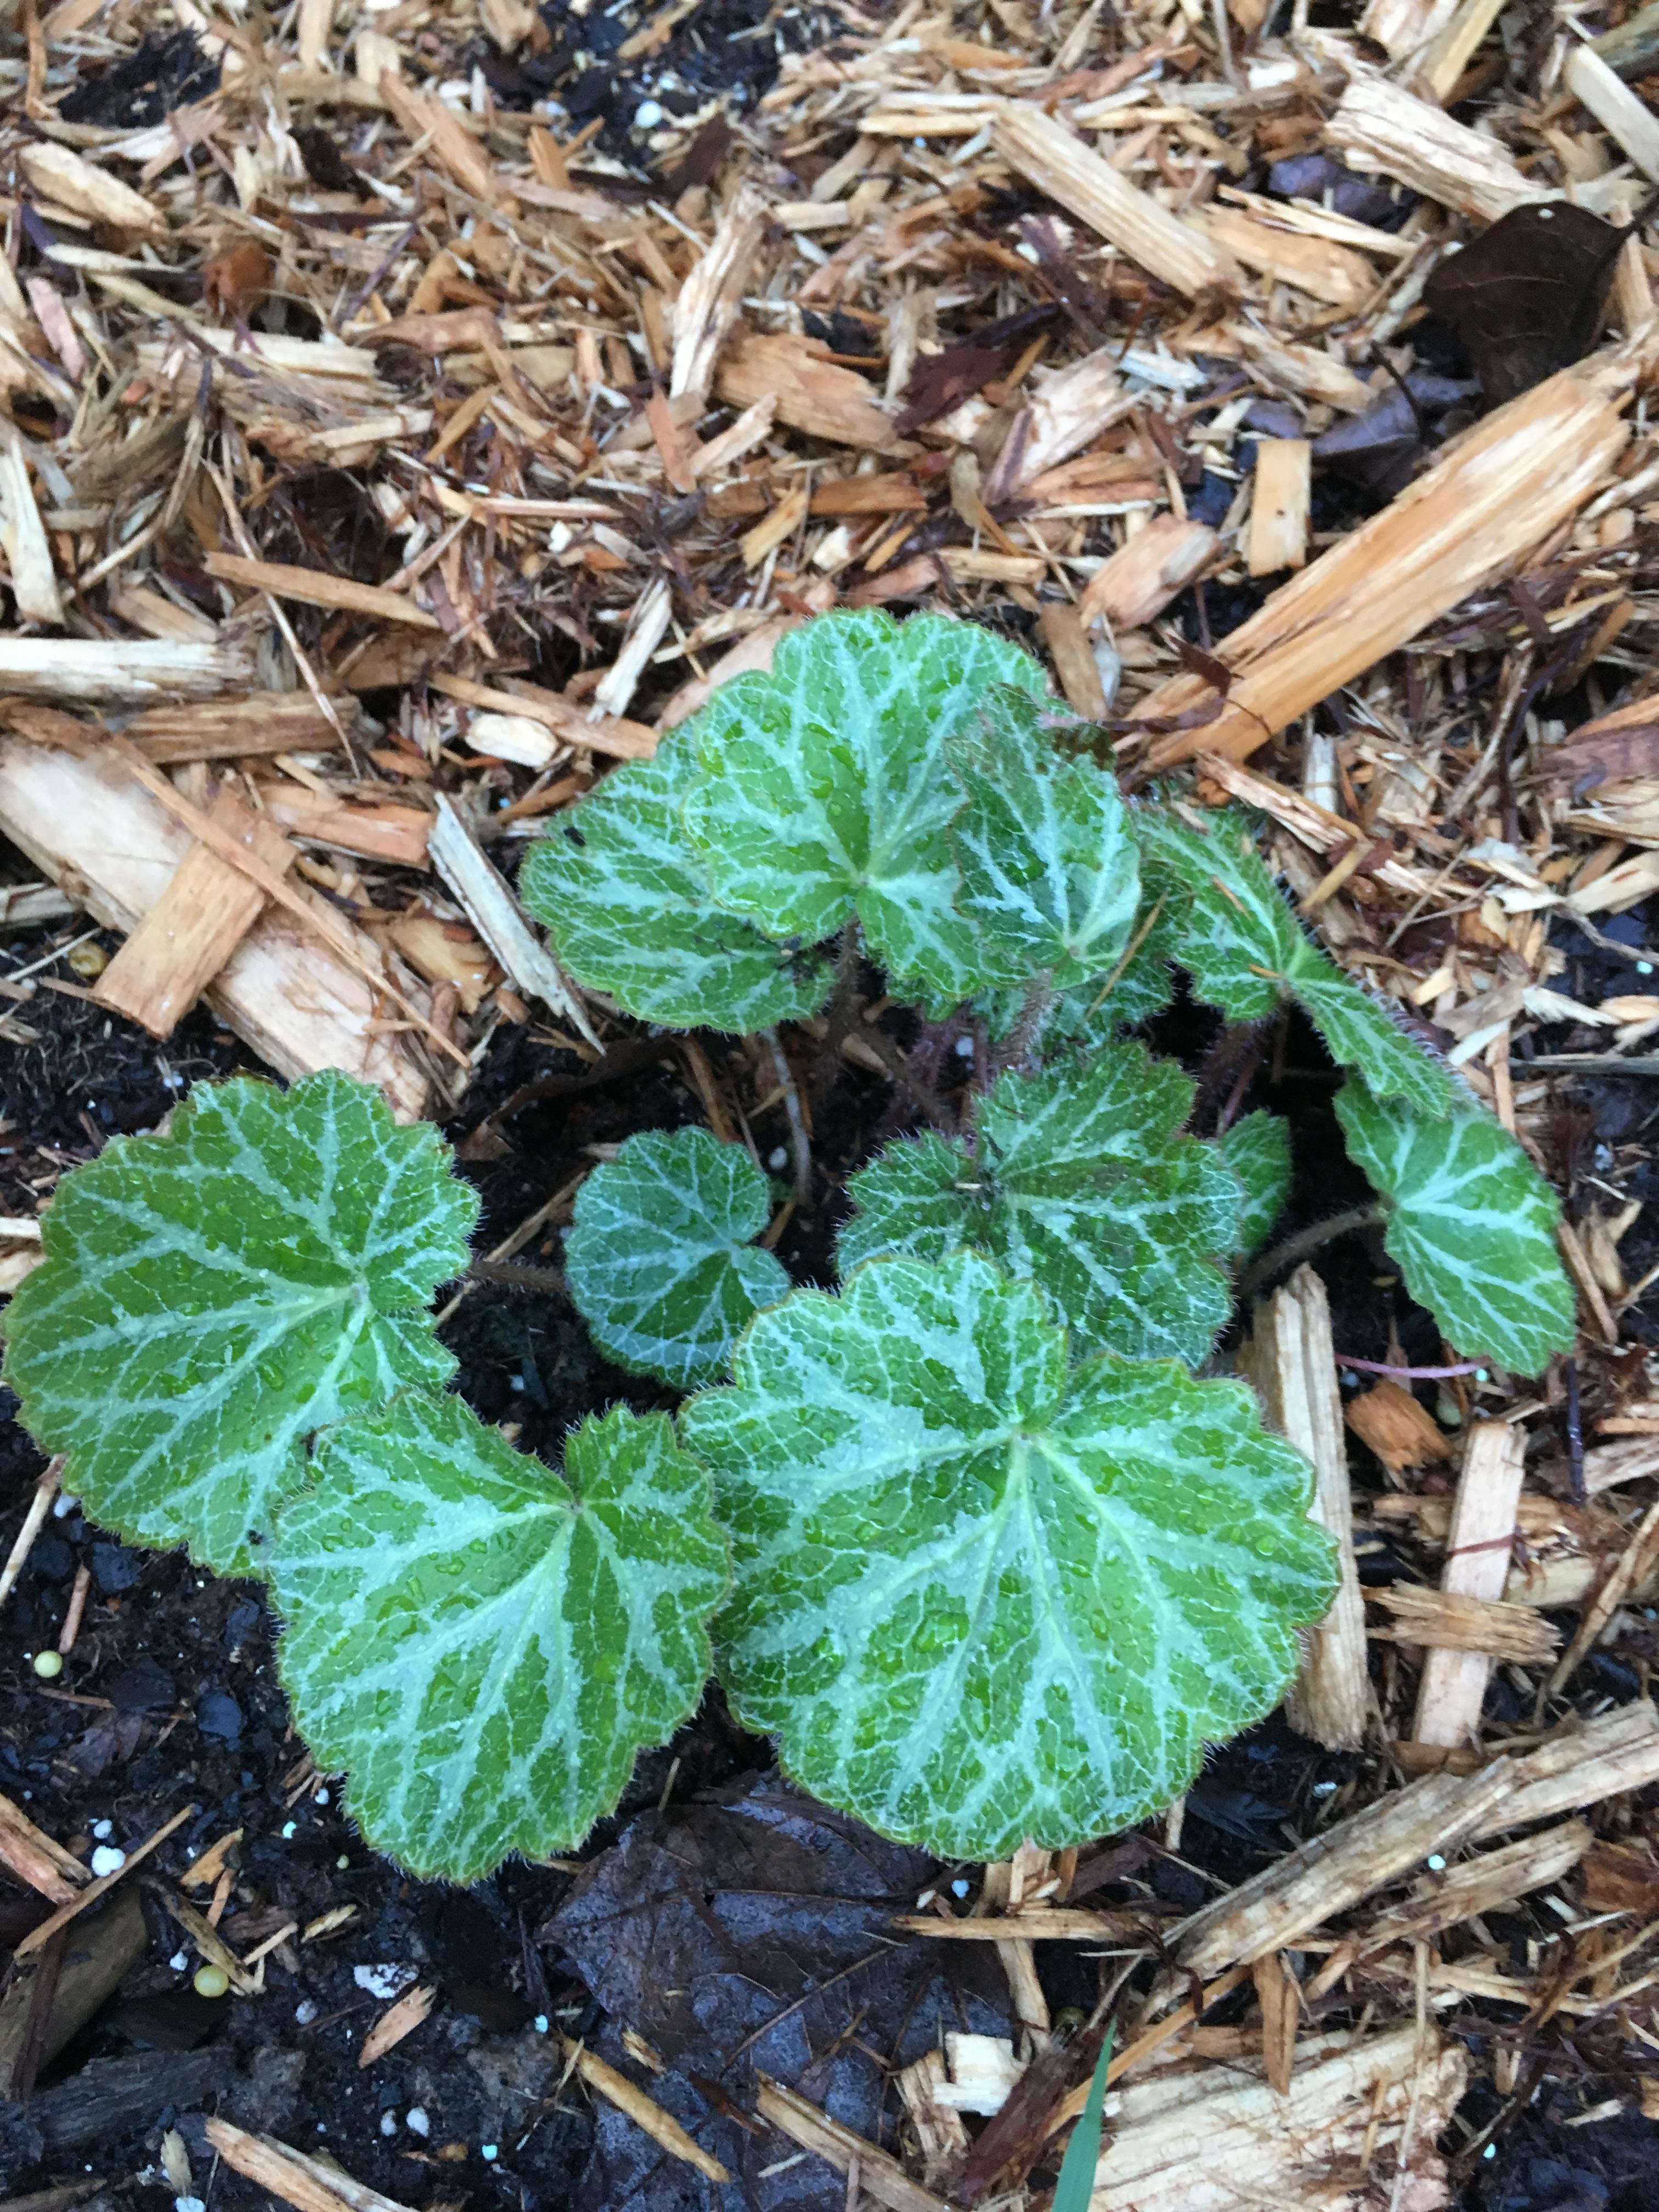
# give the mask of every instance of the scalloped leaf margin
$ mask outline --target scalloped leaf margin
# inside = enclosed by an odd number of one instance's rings
[[[1197,1773],[1206,1742],[1230,1736],[1273,1707],[1297,1668],[1298,1627],[1323,1615],[1334,1589],[1333,1547],[1309,1516],[1310,1470],[1292,1448],[1261,1431],[1249,1392],[1233,1382],[1196,1382],[1174,1363],[1136,1364],[1103,1355],[1067,1372],[1065,1334],[1042,1292],[968,1252],[935,1266],[889,1258],[861,1268],[840,1298],[802,1291],[759,1317],[737,1348],[733,1385],[702,1394],[681,1410],[682,1435],[714,1471],[720,1510],[733,1536],[735,1587],[715,1629],[720,1671],[747,1726],[776,1734],[784,1765],[805,1788],[879,1830],[951,1858],[998,1859],[1028,1838],[1052,1849],[1123,1830],[1168,1803]]]
[[[21,1418],[43,1449],[68,1454],[70,1479],[94,1518],[137,1544],[188,1547],[194,1559],[226,1575],[262,1573],[258,1539],[269,1535],[277,1507],[304,1482],[306,1440],[319,1426],[381,1406],[404,1388],[442,1386],[454,1369],[426,1310],[436,1287],[464,1270],[478,1201],[453,1171],[448,1149],[430,1123],[399,1127],[377,1090],[327,1070],[283,1090],[252,1078],[198,1087],[176,1111],[167,1134],[120,1138],[63,1179],[42,1223],[46,1258],[15,1293],[5,1315],[5,1378],[21,1400]]]

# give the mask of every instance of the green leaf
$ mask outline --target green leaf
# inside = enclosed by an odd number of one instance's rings
[[[785,949],[749,922],[721,911],[710,891],[707,874],[683,834],[680,808],[697,772],[694,739],[684,729],[665,738],[654,758],[615,769],[561,828],[533,845],[520,870],[520,889],[527,908],[548,926],[562,961],[580,982],[609,995],[635,1018],[685,1029],[703,1026],[742,1035],[812,1013],[827,996],[831,969],[823,958]]]
[[[1449,1117],[1434,1121],[1414,1115],[1397,1100],[1379,1100],[1358,1078],[1351,1078],[1334,1102],[1350,1153],[1389,1205],[1385,1248],[1400,1266],[1411,1296],[1431,1310],[1445,1337],[1467,1357],[1485,1357],[1520,1375],[1535,1376],[1553,1352],[1571,1350],[1575,1340],[1575,1298],[1556,1248],[1559,1209],[1554,1194],[1514,1138],[1472,1099],[1455,1098]]]
[[[662,1741],[696,1706],[711,1661],[707,1625],[727,1584],[726,1547],[711,1517],[707,1475],[677,1447],[668,1418],[617,1410],[585,1422],[567,1440],[564,1480],[509,1446],[456,1398],[416,1393],[380,1413],[324,1431],[316,1450],[318,1486],[284,1510],[274,1553],[273,1589],[286,1625],[279,1662],[297,1724],[323,1771],[348,1771],[349,1808],[368,1841],[418,1875],[470,1883],[515,1850],[536,1856],[574,1846],[617,1802],[641,1747]]]
[[[1079,1345],[1143,1358],[1172,1354],[1194,1364],[1205,1357],[1231,1306],[1227,1279],[1215,1260],[1235,1249],[1240,1188],[1213,1146],[1176,1134],[1191,1108],[1194,1085],[1170,1063],[1154,1060],[1137,1043],[1106,1045],[1085,1064],[1062,1063],[1034,1075],[1004,1074],[981,1103],[976,1155],[935,1136],[892,1145],[847,1184],[859,1212],[840,1232],[842,1271],[882,1251],[935,1260],[969,1244],[988,1252],[1018,1276],[1035,1279],[1054,1297]]]
[[[847,1192],[856,1209],[838,1231],[837,1268],[843,1279],[872,1257],[893,1254],[936,1262],[972,1243],[992,1249],[994,1205],[989,1176],[981,1173],[961,1143],[932,1133],[891,1143],[847,1181]]]
[[[735,1588],[715,1629],[720,1668],[745,1726],[776,1734],[784,1765],[805,1789],[878,1828],[950,1858],[999,1859],[1028,1837],[1050,1849],[1119,1832],[1166,1805],[1198,1772],[1206,1743],[1228,1737],[1272,1708],[1297,1666],[1297,1626],[1322,1616],[1334,1588],[1332,1546],[1308,1516],[1310,1473],[1297,1453],[1261,1431],[1249,1391],[1233,1382],[1196,1382],[1174,1363],[1136,1364],[1103,1356],[1067,1372],[1066,1337],[1045,1295],[973,1253],[936,1265],[881,1259],[860,1270],[840,1298],[801,1291],[759,1316],[736,1349],[733,1386],[705,1392],[681,1410],[682,1434],[714,1470],[719,1509],[732,1534]]]
[[[1173,930],[1173,956],[1191,975],[1197,994],[1236,1021],[1260,1021],[1274,1012],[1283,997],[1294,998],[1316,1025],[1336,1063],[1358,1069],[1377,1096],[1398,1096],[1421,1113],[1439,1116],[1449,1112],[1455,1088],[1447,1071],[1402,1032],[1393,1013],[1348,977],[1309,936],[1275,883],[1241,814],[1229,811],[1216,815],[1212,827],[1195,828],[1169,807],[1150,806],[1137,815],[1136,826],[1152,885],[1165,896]]]
[[[1115,2040],[1115,2021],[1109,2022],[1092,2075],[1084,2110],[1069,2138],[1052,2202],[1051,2212],[1089,2212],[1101,2150],[1103,2125],[1103,2108]]]
[[[427,1306],[436,1286],[464,1269],[477,1199],[452,1173],[447,1148],[432,1126],[397,1127],[378,1091],[329,1071],[281,1090],[246,1078],[198,1090],[175,1113],[169,1134],[118,1139],[62,1181],[43,1224],[46,1261],[27,1278],[7,1311],[6,1378],[22,1401],[22,1419],[44,1449],[69,1454],[69,1480],[95,1519],[137,1544],[188,1547],[194,1559],[229,1575],[262,1571],[252,1538],[269,1532],[276,1504],[303,1481],[305,1439],[318,1425],[380,1406],[404,1387],[442,1385],[455,1364],[434,1337]]]
[[[997,686],[974,724],[947,743],[948,763],[968,796],[950,834],[962,878],[957,904],[979,931],[981,971],[1002,984],[1023,984],[1039,973],[1049,973],[1060,990],[1109,975],[1127,942],[1139,896],[1139,860],[1115,776],[1087,756],[1071,757],[1057,750],[1052,726],[1065,720],[1027,692]]]
[[[777,1302],[789,1290],[788,1274],[770,1252],[754,1249],[751,1241],[766,1227],[770,1208],[768,1181],[742,1146],[718,1142],[706,1129],[690,1127],[636,1135],[623,1143],[615,1160],[595,1168],[578,1194],[565,1256],[569,1291],[601,1348],[624,1369],[654,1374],[682,1389],[712,1379],[724,1369],[731,1344],[758,1308]]]
[[[1247,1257],[1260,1249],[1284,1208],[1292,1178],[1289,1126],[1284,1119],[1263,1109],[1243,1117],[1221,1136],[1217,1148],[1243,1188],[1244,1199],[1238,1222],[1237,1249]]]
[[[856,911],[871,949],[901,990],[916,989],[943,1013],[981,984],[972,929],[954,906],[957,877],[946,830],[963,798],[945,765],[944,739],[981,707],[990,686],[1005,683],[1041,696],[1046,682],[1037,662],[983,628],[935,616],[916,616],[901,625],[877,610],[820,617],[782,639],[770,673],[743,675],[720,687],[691,725],[704,773],[685,801],[685,828],[705,862],[717,901],[772,935],[810,944],[832,937]]]

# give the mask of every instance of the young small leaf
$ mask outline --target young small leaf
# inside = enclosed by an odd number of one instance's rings
[[[978,1117],[978,1155],[934,1136],[894,1144],[848,1181],[858,1212],[840,1233],[842,1272],[883,1251],[933,1260],[968,1245],[987,1251],[1017,1275],[1036,1279],[1055,1298],[1079,1349],[1109,1348],[1129,1357],[1203,1359],[1229,1310],[1229,1289],[1217,1258],[1233,1251],[1238,1229],[1239,1186],[1214,1146],[1176,1134],[1191,1108],[1194,1085],[1170,1063],[1154,1060],[1137,1043],[1105,1045],[1085,1063],[1060,1063],[1033,1076],[1004,1074],[983,1102]]]
[[[401,1388],[443,1385],[455,1362],[436,1340],[426,1306],[437,1285],[463,1270],[477,1200],[451,1171],[447,1149],[431,1124],[398,1128],[376,1090],[325,1071],[288,1091],[247,1078],[198,1089],[176,1112],[167,1135],[120,1138],[61,1182],[44,1223],[45,1262],[27,1279],[8,1310],[5,1376],[22,1401],[22,1419],[45,1449],[68,1453],[71,1481],[96,1520],[138,1544],[188,1547],[196,1560],[228,1575],[262,1571],[251,1539],[270,1530],[276,1504],[304,1480],[306,1438],[319,1425],[382,1405]]]
[[[936,1266],[881,1259],[858,1272],[840,1298],[800,1291],[758,1317],[734,1353],[734,1384],[693,1398],[681,1412],[683,1434],[714,1472],[720,1510],[732,1534],[736,1588],[715,1628],[721,1673],[746,1726],[776,1734],[784,1765],[806,1789],[878,1829],[950,1858],[997,1859],[1029,1838],[1048,1848],[1119,1832],[1167,1804],[1196,1774],[1207,1741],[1230,1736],[1272,1707],[1297,1668],[1297,1626],[1322,1616],[1334,1589],[1331,1545],[1309,1517],[1310,1473],[1297,1453],[1261,1431],[1249,1390],[1231,1382],[1196,1382],[1173,1363],[1137,1364],[1103,1355],[1067,1373],[1066,1338],[1043,1292],[966,1252]]]
[[[1384,1247],[1400,1266],[1409,1293],[1432,1313],[1444,1336],[1466,1356],[1485,1357],[1522,1376],[1537,1375],[1552,1352],[1571,1350],[1575,1338],[1575,1299],[1556,1248],[1559,1211],[1555,1195],[1513,1137],[1472,1099],[1457,1098],[1445,1120],[1419,1117],[1396,1099],[1378,1099],[1358,1078],[1351,1078],[1334,1102],[1350,1153],[1390,1206]]]
[[[707,1475],[677,1447],[668,1418],[617,1410],[585,1422],[567,1440],[564,1479],[511,1448],[455,1397],[415,1393],[381,1413],[324,1431],[316,1451],[318,1486],[284,1510],[272,1562],[276,1601],[287,1624],[279,1662],[297,1724],[323,1770],[347,1770],[350,1809],[368,1840],[416,1874],[470,1883],[514,1850],[535,1856],[574,1846],[617,1802],[641,1747],[661,1742],[696,1706],[711,1661],[707,1624],[728,1581],[726,1546],[711,1517]]]
[[[681,826],[681,806],[697,771],[694,742],[686,731],[666,738],[654,758],[615,769],[561,828],[533,845],[520,871],[520,888],[527,908],[549,927],[562,960],[579,981],[607,994],[635,1017],[680,1028],[707,1027],[741,1034],[811,1014],[827,995],[831,970],[822,957],[788,951],[750,923],[720,910]]]
[[[1403,1033],[1390,1013],[1344,973],[1310,937],[1276,884],[1241,816],[1224,811],[1210,828],[1194,828],[1170,809],[1153,805],[1140,811],[1136,824],[1149,877],[1168,899],[1175,958],[1189,971],[1198,994],[1237,1021],[1262,1020],[1287,996],[1299,1001],[1339,1065],[1358,1068],[1376,1096],[1398,1096],[1419,1113],[1438,1116],[1449,1112],[1455,1087],[1446,1071]]]
[[[1087,756],[1070,757],[1059,750],[1048,726],[1056,716],[1027,692],[997,686],[985,704],[979,722],[957,733],[946,745],[949,764],[968,797],[950,828],[962,880],[957,903],[979,931],[981,970],[999,983],[1015,985],[1046,971],[1060,990],[1109,975],[1127,943],[1139,900],[1139,860],[1115,776]]]
[[[1238,1224],[1237,1250],[1247,1257],[1260,1249],[1284,1208],[1292,1180],[1289,1126],[1283,1118],[1261,1109],[1240,1119],[1218,1139],[1222,1158],[1242,1185],[1244,1195]]]
[[[944,1012],[981,984],[972,930],[956,908],[957,871],[946,832],[963,796],[945,765],[944,739],[981,705],[990,686],[1002,683],[1041,696],[1046,683],[1038,662],[985,629],[944,617],[917,615],[902,626],[877,611],[820,617],[781,640],[770,673],[739,676],[719,688],[692,725],[704,774],[687,798],[684,819],[720,904],[772,935],[811,944],[833,936],[856,910],[871,949],[902,990],[917,990]]]
[[[595,1168],[579,1193],[565,1257],[569,1291],[601,1348],[622,1367],[656,1375],[682,1389],[712,1379],[724,1369],[731,1343],[757,1310],[785,1296],[790,1281],[780,1261],[751,1243],[767,1225],[770,1199],[766,1179],[741,1146],[719,1142],[704,1129],[637,1134],[625,1142],[614,1160]]]

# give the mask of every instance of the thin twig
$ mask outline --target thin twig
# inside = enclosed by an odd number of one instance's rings
[[[563,1297],[568,1294],[565,1279],[560,1272],[528,1264],[481,1257],[471,1260],[465,1273],[469,1280],[549,1295]]]
[[[1587,1501],[1578,1367],[1576,1356],[1570,1356],[1565,1363],[1567,1427],[1571,1497],[1575,1504],[1582,1505]]]
[[[1484,1371],[1481,1364],[1471,1361],[1443,1365],[1414,1366],[1374,1361],[1335,1353],[1335,1363],[1339,1367],[1373,1374],[1388,1378],[1408,1381],[1451,1378],[1468,1375],[1479,1375]]]
[[[811,1152],[802,1103],[793,1071],[784,1050],[776,1028],[763,1032],[770,1053],[775,1075],[782,1091],[790,1126],[794,1162],[794,1194],[798,1208],[804,1211],[810,1203],[811,1187]]]
[[[1344,1236],[1381,1225],[1387,1217],[1383,1207],[1375,1204],[1352,1208],[1313,1224],[1283,1241],[1255,1261],[1240,1280],[1237,1295],[1242,1301],[1267,1283]]]

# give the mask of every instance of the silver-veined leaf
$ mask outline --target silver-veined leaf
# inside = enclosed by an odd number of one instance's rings
[[[774,936],[811,944],[832,937],[856,911],[871,949],[902,992],[915,990],[944,1012],[981,984],[972,929],[955,907],[957,877],[946,828],[963,799],[945,762],[944,740],[981,707],[991,685],[1007,684],[1041,696],[1046,683],[1038,662],[983,628],[937,616],[917,616],[901,625],[877,610],[823,616],[782,639],[769,673],[739,675],[718,689],[691,725],[704,773],[687,798],[684,818],[720,904]]]
[[[323,1770],[348,1772],[348,1806],[368,1840],[416,1874],[470,1883],[514,1850],[536,1856],[576,1845],[618,1800],[640,1748],[662,1741],[696,1706],[711,1661],[707,1625],[727,1584],[726,1547],[712,1518],[707,1474],[678,1447],[668,1417],[617,1411],[586,1421],[567,1439],[563,1479],[512,1448],[455,1397],[411,1393],[382,1413],[325,1431],[316,1450],[317,1486],[282,1514],[271,1577],[285,1627],[279,1662],[297,1725]]]
[[[1263,1019],[1287,996],[1299,1002],[1339,1065],[1356,1068],[1377,1096],[1398,1096],[1423,1115],[1448,1114],[1456,1089],[1447,1071],[1404,1033],[1389,1011],[1347,976],[1310,937],[1276,884],[1241,815],[1222,811],[1207,828],[1195,827],[1168,807],[1149,806],[1135,820],[1152,885],[1166,896],[1173,931],[1173,955],[1191,974],[1197,994],[1237,1022]]]
[[[1272,1708],[1298,1663],[1297,1626],[1322,1616],[1334,1589],[1331,1545],[1308,1516],[1310,1471],[1294,1449],[1261,1431],[1249,1392],[1233,1382],[1196,1382],[1174,1362],[1139,1364],[1103,1356],[1067,1371],[1066,1339],[1045,1295],[971,1253],[936,1265],[881,1259],[858,1271],[839,1298],[802,1291],[759,1316],[736,1351],[733,1384],[690,1400],[679,1418],[689,1444],[714,1470],[719,1510],[732,1536],[735,1589],[715,1628],[720,1670],[745,1725],[776,1734],[784,1765],[806,1789],[881,1830],[951,1858],[998,1859],[1028,1838],[1048,1848],[1119,1832],[1166,1805],[1197,1773],[1207,1742],[1225,1739]]]
[[[957,904],[978,932],[981,972],[1002,984],[1020,984],[1044,972],[1060,990],[1109,975],[1127,944],[1139,896],[1139,859],[1115,775],[1085,752],[1069,756],[1057,748],[1053,724],[1067,720],[1026,692],[1000,686],[985,703],[979,719],[949,741],[946,757],[968,799],[950,828],[961,877]]]
[[[1237,1250],[1248,1257],[1262,1246],[1287,1201],[1291,1181],[1291,1154],[1288,1124],[1283,1117],[1260,1109],[1237,1121],[1216,1141],[1222,1157],[1242,1186],[1243,1197],[1238,1224]]]
[[[436,1340],[427,1307],[435,1287],[465,1268],[477,1204],[433,1126],[397,1127],[379,1091],[335,1072],[307,1076],[288,1091],[248,1078],[195,1090],[164,1135],[120,1138],[63,1179],[44,1222],[45,1262],[27,1279],[6,1313],[6,1378],[22,1400],[22,1419],[45,1449],[69,1454],[68,1478],[95,1519],[137,1544],[188,1547],[196,1560],[228,1575],[262,1571],[253,1539],[269,1533],[276,1504],[304,1480],[306,1438],[320,1425],[378,1407],[406,1386],[442,1386],[455,1363]]]
[[[1240,1188],[1214,1146],[1177,1133],[1192,1106],[1193,1085],[1173,1064],[1154,1060],[1139,1044],[1120,1042],[1103,1047],[1085,1062],[1057,1064],[1034,1075],[1004,1074],[981,1104],[976,1153],[934,1136],[894,1144],[848,1182],[858,1212],[840,1233],[842,1270],[883,1251],[933,1260],[968,1244],[987,1252],[1018,1275],[1033,1278],[1052,1295],[1079,1348],[1105,1347],[1131,1357],[1202,1360],[1229,1311],[1230,1291],[1218,1260],[1236,1247]]]
[[[828,994],[830,968],[822,956],[787,949],[747,921],[720,910],[710,892],[707,874],[683,833],[680,808],[697,771],[694,740],[682,729],[665,739],[653,760],[623,765],[530,851],[520,871],[520,889],[527,908],[548,926],[562,961],[580,982],[608,994],[629,1014],[677,1028],[708,1027],[741,1035],[812,1013]]]
[[[1557,1249],[1559,1207],[1555,1195],[1514,1138],[1472,1099],[1457,1099],[1443,1120],[1418,1116],[1395,1099],[1377,1099],[1358,1079],[1350,1079],[1334,1102],[1350,1153],[1389,1204],[1385,1249],[1400,1265],[1409,1294],[1431,1311],[1447,1340],[1466,1356],[1483,1356],[1521,1375],[1537,1375],[1553,1352],[1570,1350],[1575,1340],[1575,1299]]]
[[[569,1291],[602,1350],[627,1370],[652,1373],[683,1389],[711,1379],[723,1370],[731,1343],[758,1308],[777,1302],[789,1289],[788,1275],[776,1258],[751,1242],[767,1225],[770,1208],[768,1181],[741,1146],[719,1142],[705,1129],[691,1127],[638,1134],[623,1144],[615,1159],[594,1168],[578,1194],[565,1255]]]

